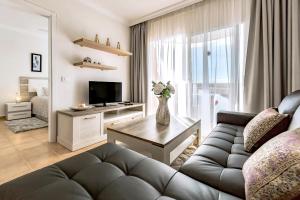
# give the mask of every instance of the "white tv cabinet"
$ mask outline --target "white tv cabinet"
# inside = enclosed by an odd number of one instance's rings
[[[96,107],[89,110],[84,111],[80,111],[64,110],[58,111],[58,121],[57,140],[60,144],[73,151],[107,139],[106,131],[107,127],[112,127],[118,124],[122,123],[129,122],[140,119],[145,117],[145,104],[138,104],[136,103],[131,105],[125,105],[121,104],[104,107]]]

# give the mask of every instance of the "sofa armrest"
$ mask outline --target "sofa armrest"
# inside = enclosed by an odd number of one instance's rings
[[[236,125],[241,126],[246,126],[248,122],[254,118],[257,114],[249,113],[236,112],[226,111],[221,111],[217,113],[217,123],[223,123]]]

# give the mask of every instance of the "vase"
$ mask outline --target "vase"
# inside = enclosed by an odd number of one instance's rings
[[[159,98],[158,96],[159,104],[159,105],[157,109],[156,116],[156,122],[159,124],[164,125],[168,125],[170,122],[170,114],[168,106],[168,98],[160,96]]]

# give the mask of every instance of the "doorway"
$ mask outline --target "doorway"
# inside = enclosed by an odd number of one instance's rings
[[[5,90],[4,94],[8,93],[6,99],[0,99],[0,116],[7,118],[7,108],[6,103],[21,103],[17,105],[20,109],[15,114],[15,110],[11,110],[14,117],[10,119],[23,119],[23,124],[7,123],[13,127],[11,131],[17,134],[29,131],[47,127],[47,134],[46,138],[47,142],[55,142],[53,126],[52,101],[52,50],[53,42],[52,38],[53,32],[53,15],[44,9],[30,3],[23,1],[2,1],[0,4],[1,13],[0,20],[0,25],[1,43],[7,47],[2,55],[6,55],[7,62],[2,62],[1,73],[6,78],[6,82],[0,84],[0,91]],[[25,116],[21,106],[27,106]],[[29,117],[29,110],[31,112]]]

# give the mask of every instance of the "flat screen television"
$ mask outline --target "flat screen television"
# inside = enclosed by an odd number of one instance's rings
[[[105,82],[89,81],[89,104],[97,105],[101,105],[106,106],[106,103],[122,102],[122,83],[120,82]]]

